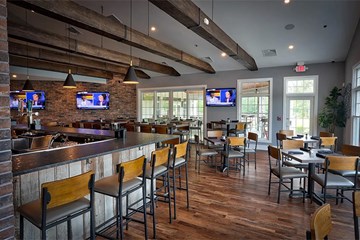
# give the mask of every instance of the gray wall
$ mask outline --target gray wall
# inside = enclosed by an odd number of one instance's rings
[[[346,83],[350,83],[352,82],[353,74],[353,67],[360,63],[360,22],[359,22],[356,29],[348,54],[345,64],[345,77]],[[346,127],[344,133],[344,143],[348,143],[349,144],[351,140],[351,123],[350,118],[347,122]]]
[[[323,64],[319,64],[307,65],[310,70],[300,74],[293,71],[294,66],[267,68],[263,68],[252,72],[247,70],[229,71],[219,72],[215,74],[205,74],[207,73],[185,75],[178,77],[173,77],[165,76],[153,78],[149,80],[144,80],[139,84],[138,88],[168,87],[179,86],[202,85],[207,85],[207,87],[236,87],[237,79],[262,78],[273,78],[273,104],[272,115],[273,117],[271,126],[273,135],[272,142],[275,143],[274,133],[280,129],[282,129],[283,123],[282,121],[277,121],[275,116],[283,116],[283,87],[284,77],[292,76],[319,75],[319,109],[321,109],[324,103],[325,98],[329,93],[330,90],[335,86],[341,87],[344,81],[344,63],[325,63]],[[237,108],[233,107],[225,108],[211,108],[206,108],[207,114],[207,121],[225,119],[228,117],[232,119],[237,119]]]

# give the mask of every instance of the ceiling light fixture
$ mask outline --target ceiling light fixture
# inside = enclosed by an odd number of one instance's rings
[[[15,74],[12,75],[13,78],[17,78],[17,75]]]
[[[289,4],[290,2],[290,0],[284,0],[285,5],[286,4]]]
[[[294,45],[289,45],[288,48],[289,49],[291,50],[294,49]]]
[[[130,56],[131,60],[130,61],[130,65],[124,78],[123,83],[128,84],[138,84],[139,82],[136,74],[135,71],[134,67],[132,65],[132,47],[130,44]],[[130,0],[130,43],[132,40],[132,0]]]
[[[225,57],[227,54],[224,52],[222,52],[221,55],[223,57]]]
[[[26,62],[27,74],[27,78],[24,85],[22,89],[22,91],[28,92],[29,91],[34,91],[34,89],[30,80],[29,77],[28,58],[28,42],[26,42]],[[25,10],[26,25],[28,29],[28,21],[27,14],[27,10]]]
[[[74,80],[71,72],[70,63],[70,25],[67,29],[68,33],[68,40],[69,54],[68,52],[69,56],[69,67],[68,74],[65,81],[63,85],[63,88],[76,88],[76,84]]]
[[[154,26],[153,26],[149,29],[154,32],[155,30],[156,32],[156,27]]]
[[[207,18],[203,18],[205,19],[203,20],[206,25],[209,25],[209,20]]]

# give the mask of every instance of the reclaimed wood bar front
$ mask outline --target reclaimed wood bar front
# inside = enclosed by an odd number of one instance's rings
[[[15,208],[40,197],[42,183],[66,178],[80,174],[91,170],[95,171],[95,176],[96,180],[115,174],[116,170],[116,165],[121,162],[125,162],[144,155],[150,160],[151,153],[156,147],[156,143],[177,138],[179,136],[128,132],[125,139],[108,139],[101,141],[60,148],[45,150],[37,152],[14,155],[12,159],[13,163],[14,187],[14,202]],[[98,225],[114,215],[115,207],[115,203],[114,199],[100,194],[95,194],[95,224]],[[72,219],[72,227],[73,239],[83,239],[89,237],[89,214]],[[66,222],[49,230],[47,235],[49,239],[67,239],[67,229]],[[40,239],[40,231],[30,223],[24,220],[24,235],[28,239]],[[17,214],[16,219],[16,232],[18,237],[19,229],[19,217]],[[112,130],[101,133],[108,137],[113,134]],[[62,129],[56,129],[58,132]]]

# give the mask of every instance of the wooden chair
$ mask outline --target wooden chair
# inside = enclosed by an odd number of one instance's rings
[[[223,131],[221,130],[208,130],[207,133],[207,137],[210,138],[221,138],[223,135]],[[207,144],[208,148],[217,150],[218,151],[222,151],[224,147],[223,145],[218,145],[210,144],[208,141]]]
[[[268,195],[270,195],[270,191],[271,183],[277,183],[278,185],[278,194],[277,203],[280,203],[280,192],[284,192],[284,191],[288,192],[299,191],[303,193],[303,203],[305,199],[305,189],[301,189],[295,190],[293,188],[293,180],[297,178],[302,179],[304,179],[304,182],[307,175],[307,174],[296,168],[292,167],[287,167],[282,166],[282,160],[281,149],[269,145],[268,148],[268,153],[270,173],[269,176]],[[276,176],[279,180],[274,182],[271,181],[271,177],[272,175]],[[272,163],[273,160],[275,160],[278,166],[274,166]],[[282,185],[283,186],[287,189],[285,190],[281,190]],[[290,187],[287,186],[286,183],[290,183]]]
[[[156,125],[154,126],[155,132],[155,133],[162,134],[169,134],[169,129],[167,125]]]
[[[94,203],[94,173],[90,171],[83,174],[65,179],[52,182],[43,183],[41,186],[41,198],[23,205],[18,208],[18,211],[20,215],[20,239],[24,239],[24,218],[41,230],[41,238],[46,240],[46,230],[67,221],[68,239],[72,239],[71,226],[71,219],[89,212],[90,222],[90,239],[95,239]],[[89,200],[85,197],[89,195]]]
[[[127,123],[126,125],[125,123],[125,129],[129,132],[135,132],[135,124],[131,124]]]
[[[282,149],[299,149],[304,147],[304,142],[301,140],[283,140],[282,143]],[[290,167],[294,167],[304,169],[308,168],[308,163],[301,163],[295,160],[284,158],[283,164],[286,166]]]
[[[342,176],[337,174],[333,174],[332,172],[351,171],[355,171],[355,179],[357,179],[358,170],[358,164],[359,160],[358,157],[348,156],[344,156],[330,155],[325,158],[325,171],[323,174],[319,174],[313,173],[314,174],[310,177],[323,188],[323,201],[325,204],[327,197],[326,193],[328,189],[336,189],[336,203],[338,203],[338,199],[348,199],[351,203],[351,200],[347,198],[344,194],[344,190],[352,190],[356,189],[357,181],[353,182],[346,178]]]
[[[319,135],[319,137],[334,137],[334,134],[329,132],[320,132]]]
[[[93,123],[92,126],[93,129],[102,129],[102,127],[101,123]]]
[[[147,133],[152,133],[152,126],[150,125],[140,125],[140,132]]]
[[[234,129],[230,129],[228,135],[230,134],[234,134],[236,136],[240,136],[238,135],[243,134],[244,137],[246,137],[246,135],[247,123],[245,122],[238,122],[235,126],[235,128]]]
[[[245,149],[245,153],[247,156],[248,157],[244,159],[247,161],[249,167],[249,162],[251,161],[254,161],[255,165],[255,170],[256,168],[256,156],[258,140],[258,134],[256,133],[250,132],[248,133],[247,142],[247,146]],[[251,160],[249,156],[251,154],[255,155],[253,160]]]
[[[49,149],[51,147],[53,140],[53,136],[51,135],[44,135],[46,136],[36,137],[32,138],[30,145],[30,149],[33,150]]]
[[[113,220],[116,224],[116,238],[124,239],[124,225],[128,226],[128,222],[133,220],[144,224],[145,239],[148,239],[147,231],[146,210],[146,183],[145,179],[146,163],[145,155],[140,157],[117,165],[118,174],[103,178],[95,182],[94,191],[101,194],[115,198],[117,211],[114,217],[109,219],[105,222],[97,226],[97,235],[107,238],[109,238],[108,227],[112,228],[112,224],[109,225]],[[142,192],[142,205],[140,200],[130,204],[128,200],[128,195],[140,189]],[[143,220],[135,219],[130,216],[137,212],[141,212],[143,215]],[[123,211],[123,202],[126,203],[125,208],[126,210],[124,215]],[[136,204],[141,204],[141,206],[136,208]],[[125,199],[128,201],[123,201]]]
[[[79,122],[73,122],[72,125],[73,128],[80,128],[81,127]]]
[[[228,137],[223,151],[222,154],[224,165],[224,167],[227,167],[227,175],[229,175],[229,167],[230,169],[229,160],[231,159],[235,159],[235,167],[240,169],[241,171],[241,167],[243,167],[243,176],[245,176],[245,158],[246,138],[244,137]]]
[[[358,218],[360,215],[360,191],[354,191],[353,194],[353,214],[354,224],[355,240],[359,240],[359,227]]]
[[[217,151],[213,149],[205,148],[200,147],[200,139],[198,135],[194,135],[194,137],[196,148],[195,167],[195,171],[197,168],[199,174],[200,172],[200,164],[202,160],[201,158],[203,157],[207,157],[207,158],[211,157],[212,161],[212,165],[214,165],[214,157],[219,154],[218,153]],[[216,170],[216,165],[215,167],[215,172]]]
[[[279,133],[285,134],[287,137],[291,137],[294,136],[294,131],[292,130],[279,130]]]
[[[360,158],[360,146],[351,145],[347,144],[343,144],[341,150],[342,154],[349,156],[359,156]]]
[[[278,132],[277,134],[276,132],[276,140],[277,146],[278,148],[282,148],[282,142],[283,140],[287,140],[287,135],[283,133]]]
[[[168,203],[169,213],[169,220],[172,224],[171,207],[171,195],[169,175],[170,153],[170,147],[164,147],[166,148],[159,149],[152,152],[152,158],[150,164],[151,167],[147,169],[145,175],[146,179],[150,180],[150,198],[149,196],[151,206],[150,213],[153,217],[153,238],[156,239],[156,216],[155,212],[156,206],[156,201],[160,199]],[[163,184],[158,184],[159,181]]]
[[[308,240],[312,240],[327,239],[327,237],[331,231],[332,229],[331,213],[331,209],[330,204],[324,204],[316,210],[314,214],[311,217],[310,227],[310,231],[306,231],[306,236]]]
[[[172,160],[170,163],[170,169],[172,173],[170,176],[172,180],[173,193],[174,205],[174,219],[176,219],[176,189],[182,190],[186,190],[186,195],[187,207],[189,210],[189,193],[188,188],[189,190],[188,183],[188,141],[174,145],[174,151],[173,155]],[[185,167],[185,188],[182,187],[182,182],[181,177],[182,179],[181,168]],[[176,181],[177,177],[179,180],[179,187],[176,186]],[[176,174],[176,170],[178,170],[178,174]]]
[[[320,137],[319,146],[319,148],[325,147],[330,149],[331,150],[335,152],[336,151],[337,137]]]
[[[92,128],[92,123],[88,122],[84,122],[83,124],[83,128],[93,129]]]
[[[46,122],[42,124],[42,125],[50,127],[59,126],[58,122],[54,121],[50,121],[52,122]]]

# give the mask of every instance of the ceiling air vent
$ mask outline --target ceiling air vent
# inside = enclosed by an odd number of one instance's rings
[[[200,58],[208,63],[213,63],[213,59],[210,57],[202,57],[204,58]]]
[[[274,49],[265,49],[267,50],[262,50],[262,53],[264,57],[268,57],[277,56],[276,50]]]

